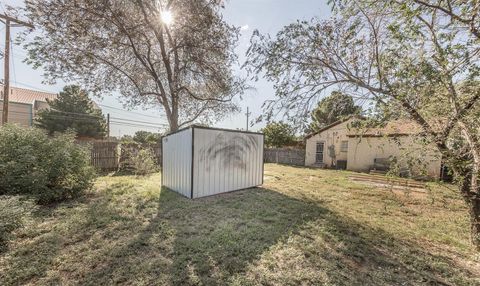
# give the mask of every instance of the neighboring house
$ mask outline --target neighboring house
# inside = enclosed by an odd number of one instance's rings
[[[56,94],[21,88],[15,87],[11,87],[9,97],[9,108],[8,123],[16,123],[25,126],[33,126],[33,121],[38,111],[48,108],[49,106],[46,99],[52,100],[56,98]],[[4,86],[0,84],[0,122],[3,115],[3,92]]]
[[[399,167],[404,170],[408,164],[412,173],[418,175],[425,171],[428,176],[438,179],[441,173],[441,157],[438,151],[432,146],[419,143],[416,136],[421,130],[417,124],[407,120],[402,120],[389,122],[383,128],[359,129],[353,128],[351,123],[357,118],[351,117],[327,126],[316,132],[306,136],[306,144],[305,165],[352,170],[353,171],[368,171],[388,165],[392,160],[396,160]],[[407,163],[411,158],[421,159],[421,162]]]

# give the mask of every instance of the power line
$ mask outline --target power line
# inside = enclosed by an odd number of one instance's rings
[[[169,124],[163,123],[155,123],[144,121],[133,120],[129,119],[125,119],[113,117],[111,117],[111,119],[122,120],[126,120],[132,122],[140,123],[151,124],[155,124],[167,126]]]
[[[103,104],[97,104],[100,106],[112,109],[121,111],[130,113],[135,114],[142,116],[154,118],[160,118],[157,116],[149,115],[136,112],[122,109],[120,108],[110,106]],[[163,114],[158,115],[164,117],[166,116]]]
[[[122,118],[111,118],[117,120],[109,121],[112,123],[116,123],[116,125],[124,125],[141,127],[152,128],[160,128],[158,129],[164,128],[169,125],[158,123],[152,123],[140,121],[131,120]],[[64,115],[53,114],[49,114],[48,117],[51,118],[64,120],[67,119],[73,121],[89,123],[90,122],[98,122],[97,117],[93,118],[83,117],[76,117]],[[28,112],[12,111],[10,113],[32,115]],[[89,116],[88,114],[84,114],[85,116]]]
[[[58,94],[58,92],[54,92],[50,91],[27,84],[22,82],[17,81],[13,81],[16,83],[14,84],[18,84],[26,87],[37,89],[36,90],[48,93],[54,94]]]
[[[163,114],[158,115],[160,116],[155,116],[127,110],[111,106],[103,104],[98,104],[97,102],[97,105],[103,107],[112,109],[124,112],[146,117],[158,119],[162,119],[162,117],[165,118],[165,115]],[[36,89],[40,91],[41,91],[54,94],[58,94],[58,92],[54,92],[46,90],[21,82],[15,80],[14,82],[17,84],[23,85],[23,86]]]

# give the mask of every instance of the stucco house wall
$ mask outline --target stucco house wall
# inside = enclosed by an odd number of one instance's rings
[[[352,127],[352,123],[357,118],[350,118],[343,121],[337,122],[324,128],[317,132],[307,136],[305,139],[306,150],[305,155],[305,166],[331,167],[335,167],[338,160],[347,160],[347,170],[367,172],[373,168],[375,159],[387,159],[392,157],[396,158],[399,167],[403,167],[410,166],[410,170],[417,175],[427,175],[434,178],[439,178],[441,169],[441,154],[432,146],[426,146],[418,142],[415,135],[419,132],[418,125],[416,128],[413,123],[409,121],[401,122],[393,122],[382,128],[378,128],[360,131]],[[316,152],[317,142],[325,142],[324,147],[323,164],[316,163]],[[328,147],[332,145],[335,151],[333,157]],[[342,150],[342,142],[346,142],[347,149]],[[418,159],[417,161],[411,161],[412,157]]]
[[[408,166],[408,161],[412,158],[417,158],[421,160],[413,164],[412,172],[416,174],[422,174],[424,171],[429,177],[436,178],[440,177],[441,161],[441,156],[439,152],[435,150],[433,146],[427,146],[427,149],[423,144],[416,142],[415,137],[411,136],[388,137],[386,136],[369,137],[353,136],[349,138],[349,145],[347,163],[347,169],[354,171],[368,171],[372,168],[375,158],[383,158],[396,157],[399,167],[404,167]]]
[[[332,167],[332,164],[335,164],[335,160],[347,160],[347,154],[346,150],[342,150],[342,141],[346,142],[350,139],[346,136],[350,131],[348,127],[351,120],[346,121],[330,127],[306,139],[306,147],[305,166],[312,166],[317,164],[316,159],[316,154],[317,142],[324,142],[323,166]],[[332,151],[328,151],[330,147]]]

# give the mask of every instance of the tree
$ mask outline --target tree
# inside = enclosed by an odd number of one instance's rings
[[[479,185],[480,163],[480,122],[475,116],[479,111],[480,89],[478,83],[480,72],[479,64],[480,40],[477,30],[478,1],[435,1],[450,6],[449,11],[461,13],[472,13],[472,20],[467,23],[419,1],[378,1],[368,0],[356,1],[335,1],[334,17],[325,21],[317,19],[289,24],[273,39],[255,32],[252,38],[246,65],[251,72],[262,73],[277,86],[277,99],[266,104],[267,114],[279,109],[286,110],[287,115],[302,114],[314,97],[333,86],[338,86],[351,94],[382,106],[395,107],[397,111],[405,114],[422,128],[424,141],[436,147],[456,177],[460,190],[470,210],[472,241],[480,250],[480,190]]]
[[[353,115],[359,115],[363,109],[359,106],[356,106],[352,97],[344,93],[337,91],[333,91],[330,96],[326,97],[319,101],[318,105],[311,113],[311,117],[312,121],[308,129],[308,132],[313,132],[318,130],[326,126],[344,118]]]
[[[81,80],[88,89],[97,93],[118,91],[129,105],[158,105],[163,108],[172,131],[196,121],[209,122],[239,110],[232,100],[235,95],[241,94],[245,86],[244,81],[233,74],[232,67],[238,61],[233,49],[241,29],[228,25],[219,12],[223,5],[221,0],[151,0],[147,1],[133,0],[92,1],[88,0],[69,1],[57,0],[32,0],[26,2],[23,12],[35,26],[35,34],[28,31],[24,35],[29,56],[27,61],[36,68],[43,67],[46,77],[52,81],[61,78],[68,80]],[[36,36],[32,39],[28,38],[31,34]]]
[[[147,143],[156,143],[160,142],[161,134],[147,131],[136,131],[133,137],[133,141],[144,144]]]
[[[293,128],[289,125],[285,123],[281,122],[272,122],[268,124],[260,131],[264,133],[265,139],[265,145],[269,147],[274,147],[278,148],[286,146],[291,145],[295,142],[295,132]]]
[[[104,138],[106,134],[106,121],[101,111],[88,96],[86,91],[75,85],[68,85],[63,88],[56,99],[52,100],[47,99],[50,108],[39,111],[35,122],[36,126],[45,129],[51,136],[55,132],[59,132],[63,133],[69,129],[74,129],[78,137]]]

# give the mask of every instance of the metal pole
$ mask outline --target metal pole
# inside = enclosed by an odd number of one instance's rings
[[[107,117],[107,140],[109,140],[110,136],[110,115],[108,112]]]
[[[10,37],[10,20],[7,19],[5,22],[6,27],[5,30],[6,37],[5,38],[5,42],[4,65],[4,91],[3,104],[2,121],[2,125],[6,124],[8,121],[8,116],[9,94],[10,89],[9,82],[9,71]]]
[[[249,111],[249,107],[247,107],[246,118],[246,131],[250,130],[249,129],[249,116],[251,113]]]

